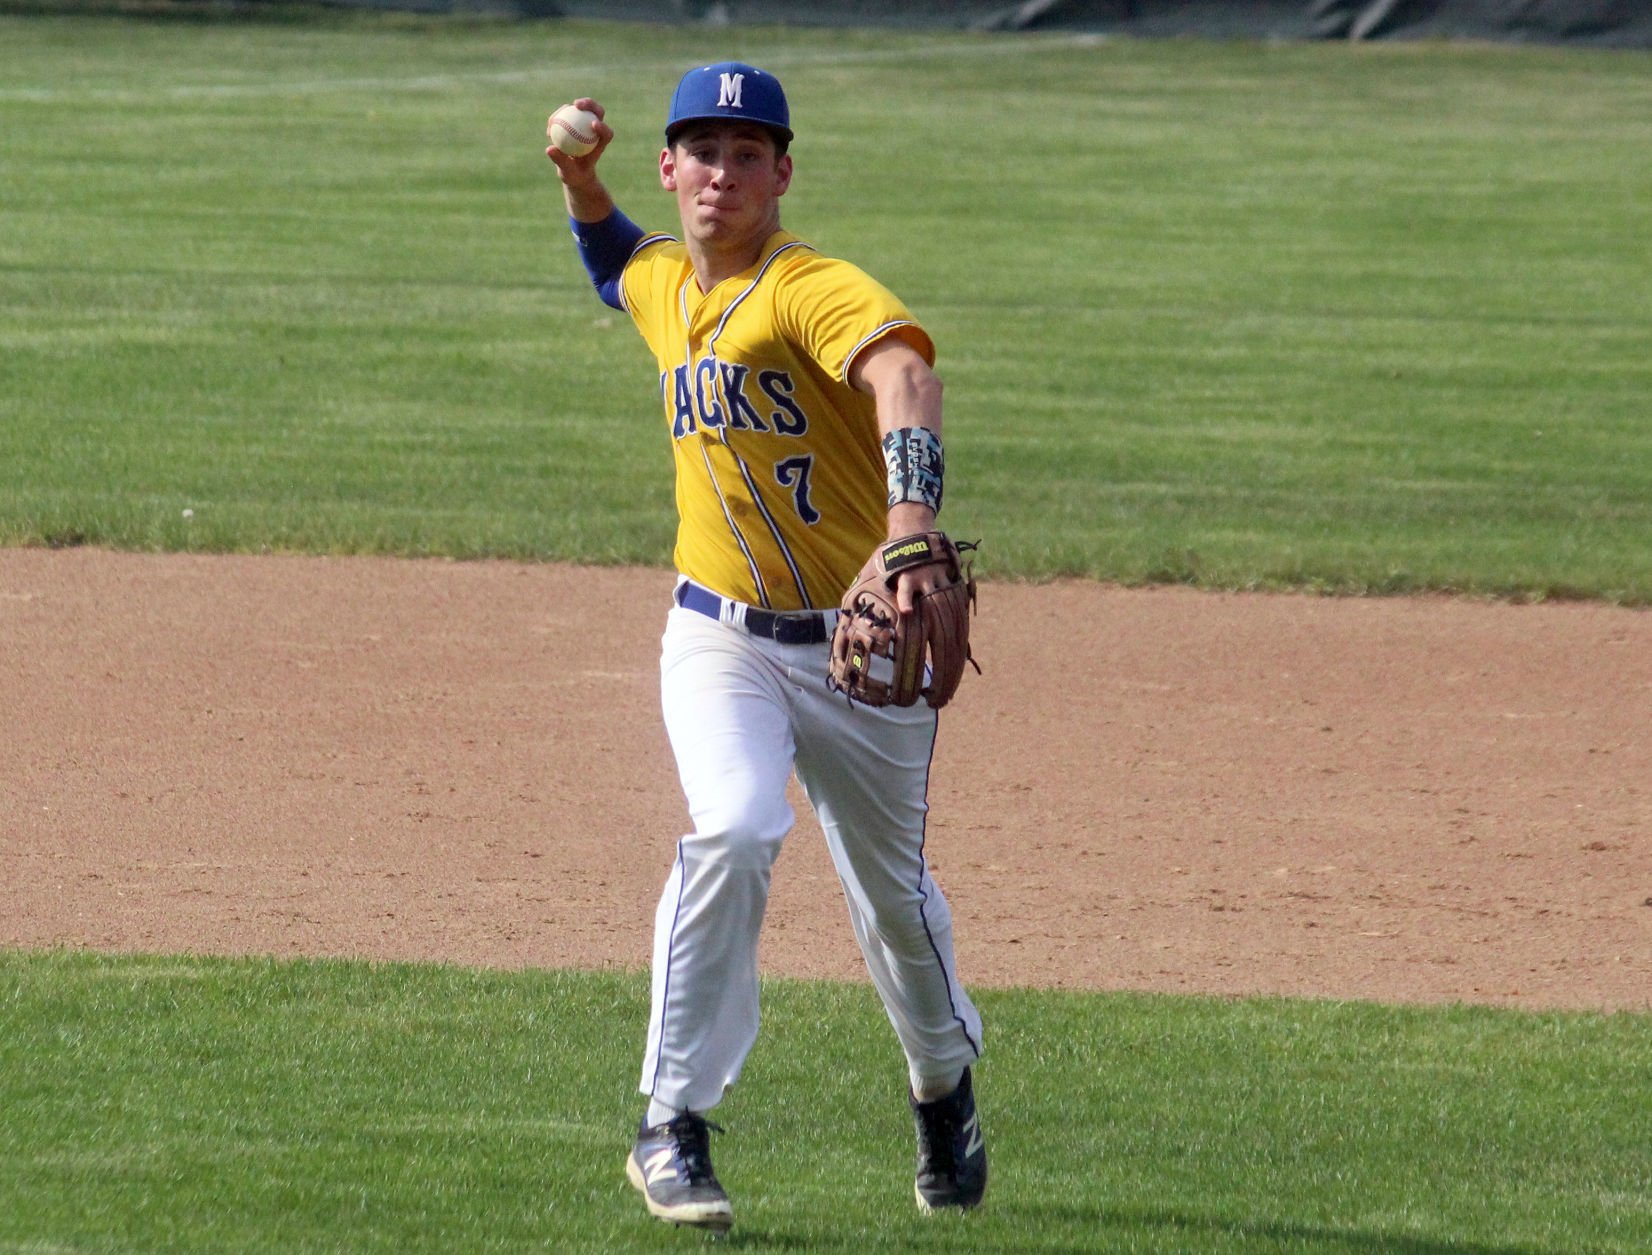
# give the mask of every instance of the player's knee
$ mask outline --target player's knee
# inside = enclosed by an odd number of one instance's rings
[[[684,850],[689,857],[734,866],[767,868],[773,864],[783,838],[793,823],[793,814],[789,805],[776,806],[747,802],[726,804],[713,811],[696,815],[696,832],[684,838]]]

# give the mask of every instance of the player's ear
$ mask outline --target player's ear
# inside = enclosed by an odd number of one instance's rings
[[[788,189],[792,178],[793,170],[793,161],[791,155],[787,153],[780,156],[776,164],[776,196],[783,195]]]
[[[669,146],[662,150],[659,161],[660,177],[662,186],[665,190],[674,192],[676,188],[676,164],[673,149]]]

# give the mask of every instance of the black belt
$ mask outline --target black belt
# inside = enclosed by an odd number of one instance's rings
[[[788,645],[821,644],[829,639],[827,614],[823,612],[809,612],[782,614],[747,606],[744,613],[743,628],[750,634]],[[683,582],[677,588],[675,594],[676,604],[721,622],[729,622],[723,618],[724,598],[692,582]]]

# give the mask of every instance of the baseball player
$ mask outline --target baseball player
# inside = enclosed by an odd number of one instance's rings
[[[911,556],[920,534],[932,534],[942,492],[941,395],[930,337],[894,296],[853,265],[826,257],[780,227],[779,204],[793,177],[789,108],[780,82],[760,69],[732,61],[688,70],[670,98],[658,175],[679,211],[681,237],[641,230],[616,208],[595,169],[614,132],[600,120],[597,147],[580,157],[551,148],[579,254],[602,300],[629,314],[654,355],[675,472],[677,582],[661,645],[661,706],[694,830],[681,838],[655,917],[650,1020],[639,1088],[648,1099],[626,1172],[656,1218],[722,1232],[733,1224],[732,1206],[712,1167],[707,1116],[736,1080],[759,1027],[757,949],[774,860],[794,819],[785,794],[794,770],[821,823],[847,899],[853,930],[906,1058],[918,1140],[916,1196],[922,1210],[971,1207],[983,1198],[988,1167],[970,1076],[982,1047],[981,1019],[956,975],[950,911],[924,860],[926,798],[938,703],[877,706],[849,700],[829,674],[838,602],[883,554],[903,616],[950,578],[946,563]],[[572,103],[602,118],[602,106],[586,97]]]

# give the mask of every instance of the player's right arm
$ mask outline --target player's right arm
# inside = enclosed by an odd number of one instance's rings
[[[604,119],[602,105],[590,98],[579,98],[572,103],[597,115],[598,146],[583,156],[570,156],[552,145],[545,152],[557,170],[564,192],[565,202],[579,254],[602,301],[614,308],[623,310],[622,277],[626,263],[645,233],[620,212],[596,171],[596,163],[615,135]]]

